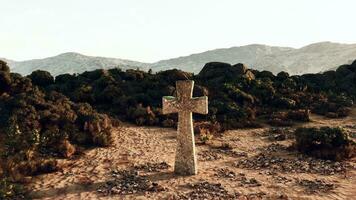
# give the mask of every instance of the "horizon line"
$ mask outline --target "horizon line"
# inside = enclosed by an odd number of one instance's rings
[[[300,46],[300,47],[283,46],[273,45],[258,43],[253,43],[237,46],[224,47],[220,47],[212,49],[202,51],[185,55],[179,56],[163,59],[153,62],[148,62],[130,59],[123,58],[119,57],[115,57],[98,55],[92,55],[80,52],[81,51],[68,51],[50,56],[43,57],[39,58],[34,58],[22,60],[17,60],[9,58],[1,57],[0,58],[0,59],[4,59],[11,62],[23,62],[37,60],[41,60],[49,58],[51,58],[63,55],[72,53],[73,54],[77,54],[88,57],[102,58],[113,59],[118,59],[127,61],[138,62],[144,64],[153,64],[162,61],[179,58],[186,57],[194,55],[208,52],[218,50],[228,49],[235,48],[251,46],[256,45],[267,46],[271,47],[288,48],[295,49],[295,50],[304,48],[305,47],[316,44],[327,43],[345,45],[356,45],[356,43],[352,42],[353,43],[341,42],[325,41],[321,41],[319,42],[315,42]]]

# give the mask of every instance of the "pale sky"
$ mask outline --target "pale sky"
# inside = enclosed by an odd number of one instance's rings
[[[314,42],[327,41],[346,43],[356,43],[356,18],[355,14],[356,0],[0,0],[0,57],[17,60],[22,60],[47,57],[66,52],[77,52],[87,55],[122,58],[145,62],[151,62],[200,52],[217,48],[225,48],[255,43],[281,46],[300,47]]]

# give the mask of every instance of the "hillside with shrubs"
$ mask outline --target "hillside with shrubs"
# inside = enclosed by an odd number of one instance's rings
[[[137,70],[122,71],[118,68],[107,70],[98,70],[71,75],[65,74],[54,77],[46,71],[35,71],[25,77],[11,72],[5,62],[0,61],[0,178],[0,199],[5,197],[11,199],[11,195],[16,193],[17,188],[9,184],[14,181],[21,181],[23,177],[57,170],[58,166],[54,158],[69,158],[88,147],[99,146],[109,146],[112,138],[111,129],[119,120],[139,125],[175,127],[177,122],[177,115],[162,115],[162,96],[175,95],[175,81],[180,80],[195,80],[194,96],[209,95],[209,115],[195,115],[196,125],[210,130],[221,131],[231,129],[266,126],[266,124],[274,126],[290,126],[296,123],[310,121],[310,114],[314,113],[331,118],[339,118],[348,116],[356,98],[356,61],[349,65],[340,66],[336,71],[329,71],[322,73],[291,76],[285,72],[281,72],[276,75],[270,72],[252,70],[241,64],[232,65],[218,62],[207,63],[198,75],[178,70],[161,71],[155,74]],[[313,141],[307,141],[302,138],[310,133],[302,128],[298,133],[298,148],[302,151],[301,145],[307,143],[314,152]],[[321,130],[312,130],[311,132],[321,135]],[[338,133],[337,130],[328,130],[332,133]],[[345,140],[347,145],[354,145]],[[322,148],[328,148],[327,144]]]
[[[10,73],[9,68],[6,63],[0,61],[0,166],[0,199],[13,199],[19,188],[11,182],[22,182],[24,177],[54,171],[58,169],[57,162],[52,158],[68,158],[79,152],[81,148],[92,146],[107,146],[110,144],[111,132],[111,122],[109,117],[104,114],[100,114],[96,111],[87,103],[75,103],[62,94],[55,91],[46,91],[41,89],[32,82],[30,78],[19,75],[20,74]]]
[[[349,65],[340,66],[336,71],[330,71],[319,74],[307,74],[299,76],[291,76],[285,72],[281,72],[275,75],[270,72],[251,70],[242,64],[233,65],[215,62],[206,64],[200,73],[196,75],[178,70],[161,71],[156,74],[135,70],[120,71],[120,69],[98,70],[75,75],[65,74],[53,78],[49,73],[42,71],[36,71],[27,77],[44,91],[51,92],[55,91],[63,94],[68,97],[71,101],[79,103],[88,103],[97,110],[124,121],[134,122],[138,125],[175,126],[176,122],[175,115],[169,116],[163,116],[161,112],[161,96],[174,95],[175,91],[175,81],[188,79],[195,80],[194,96],[209,95],[209,116],[196,116],[196,119],[211,122],[218,122],[225,129],[229,129],[249,127],[258,127],[265,123],[277,126],[289,126],[296,122],[308,122],[310,112],[333,118],[344,117],[348,115],[356,97],[356,61]]]

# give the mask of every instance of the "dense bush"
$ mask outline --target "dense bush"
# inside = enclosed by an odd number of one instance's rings
[[[349,81],[343,74],[346,68],[351,74],[355,74],[355,64],[342,66],[340,70],[332,73],[328,72],[321,74],[308,74],[300,76],[291,76],[287,73],[281,72],[276,76],[267,71],[250,70],[243,64],[232,65],[224,63],[212,62],[205,65],[199,74],[195,75],[178,70],[172,70],[164,71],[154,74],[136,70],[129,70],[125,72],[119,69],[97,70],[77,75],[60,75],[55,78],[54,84],[50,84],[52,80],[50,75],[43,72],[33,72],[30,77],[35,83],[46,91],[56,91],[64,94],[75,102],[88,103],[96,109],[124,121],[129,121],[141,125],[175,126],[176,115],[161,115],[161,96],[175,95],[175,81],[180,80],[195,80],[194,96],[209,95],[209,116],[196,115],[197,120],[208,120],[219,123],[226,129],[261,126],[257,123],[256,118],[267,119],[267,122],[273,125],[291,125],[295,121],[309,121],[309,114],[297,110],[310,110],[315,113],[331,117],[343,117],[348,115],[356,95],[351,88],[355,88],[355,81]],[[287,113],[283,116],[279,114],[279,118],[276,113]]]
[[[34,72],[28,77],[23,77],[17,74],[11,74],[6,64],[0,61],[0,79],[2,81],[0,91],[0,157],[2,173],[8,179],[14,181],[19,181],[24,176],[53,171],[57,169],[57,162],[48,158],[57,157],[71,157],[76,151],[77,145],[86,146],[90,145],[101,146],[106,146],[110,144],[111,138],[111,121],[107,115],[97,113],[89,104],[72,102],[64,95],[53,90],[41,90],[36,85],[44,87],[51,86],[54,82],[49,73],[40,71]],[[34,86],[32,81],[37,84]]]
[[[338,128],[322,127],[320,128],[298,128],[295,132],[296,143],[295,143],[297,150],[303,153],[320,158],[324,159],[341,160],[355,156],[356,156],[356,143],[349,139],[348,135],[343,128]]]
[[[50,73],[46,71],[38,70],[33,72],[29,75],[29,77],[33,83],[40,86],[46,86],[54,83],[54,79]]]

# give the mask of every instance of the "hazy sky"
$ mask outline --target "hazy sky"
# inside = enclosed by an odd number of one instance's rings
[[[310,43],[322,41],[330,41],[346,43],[356,43],[356,19],[355,15],[356,1],[352,0],[0,0],[0,57],[18,60],[47,57],[70,51],[78,52],[89,55],[123,58],[146,62],[150,62],[180,56],[212,49],[258,43],[273,45],[299,47]]]

